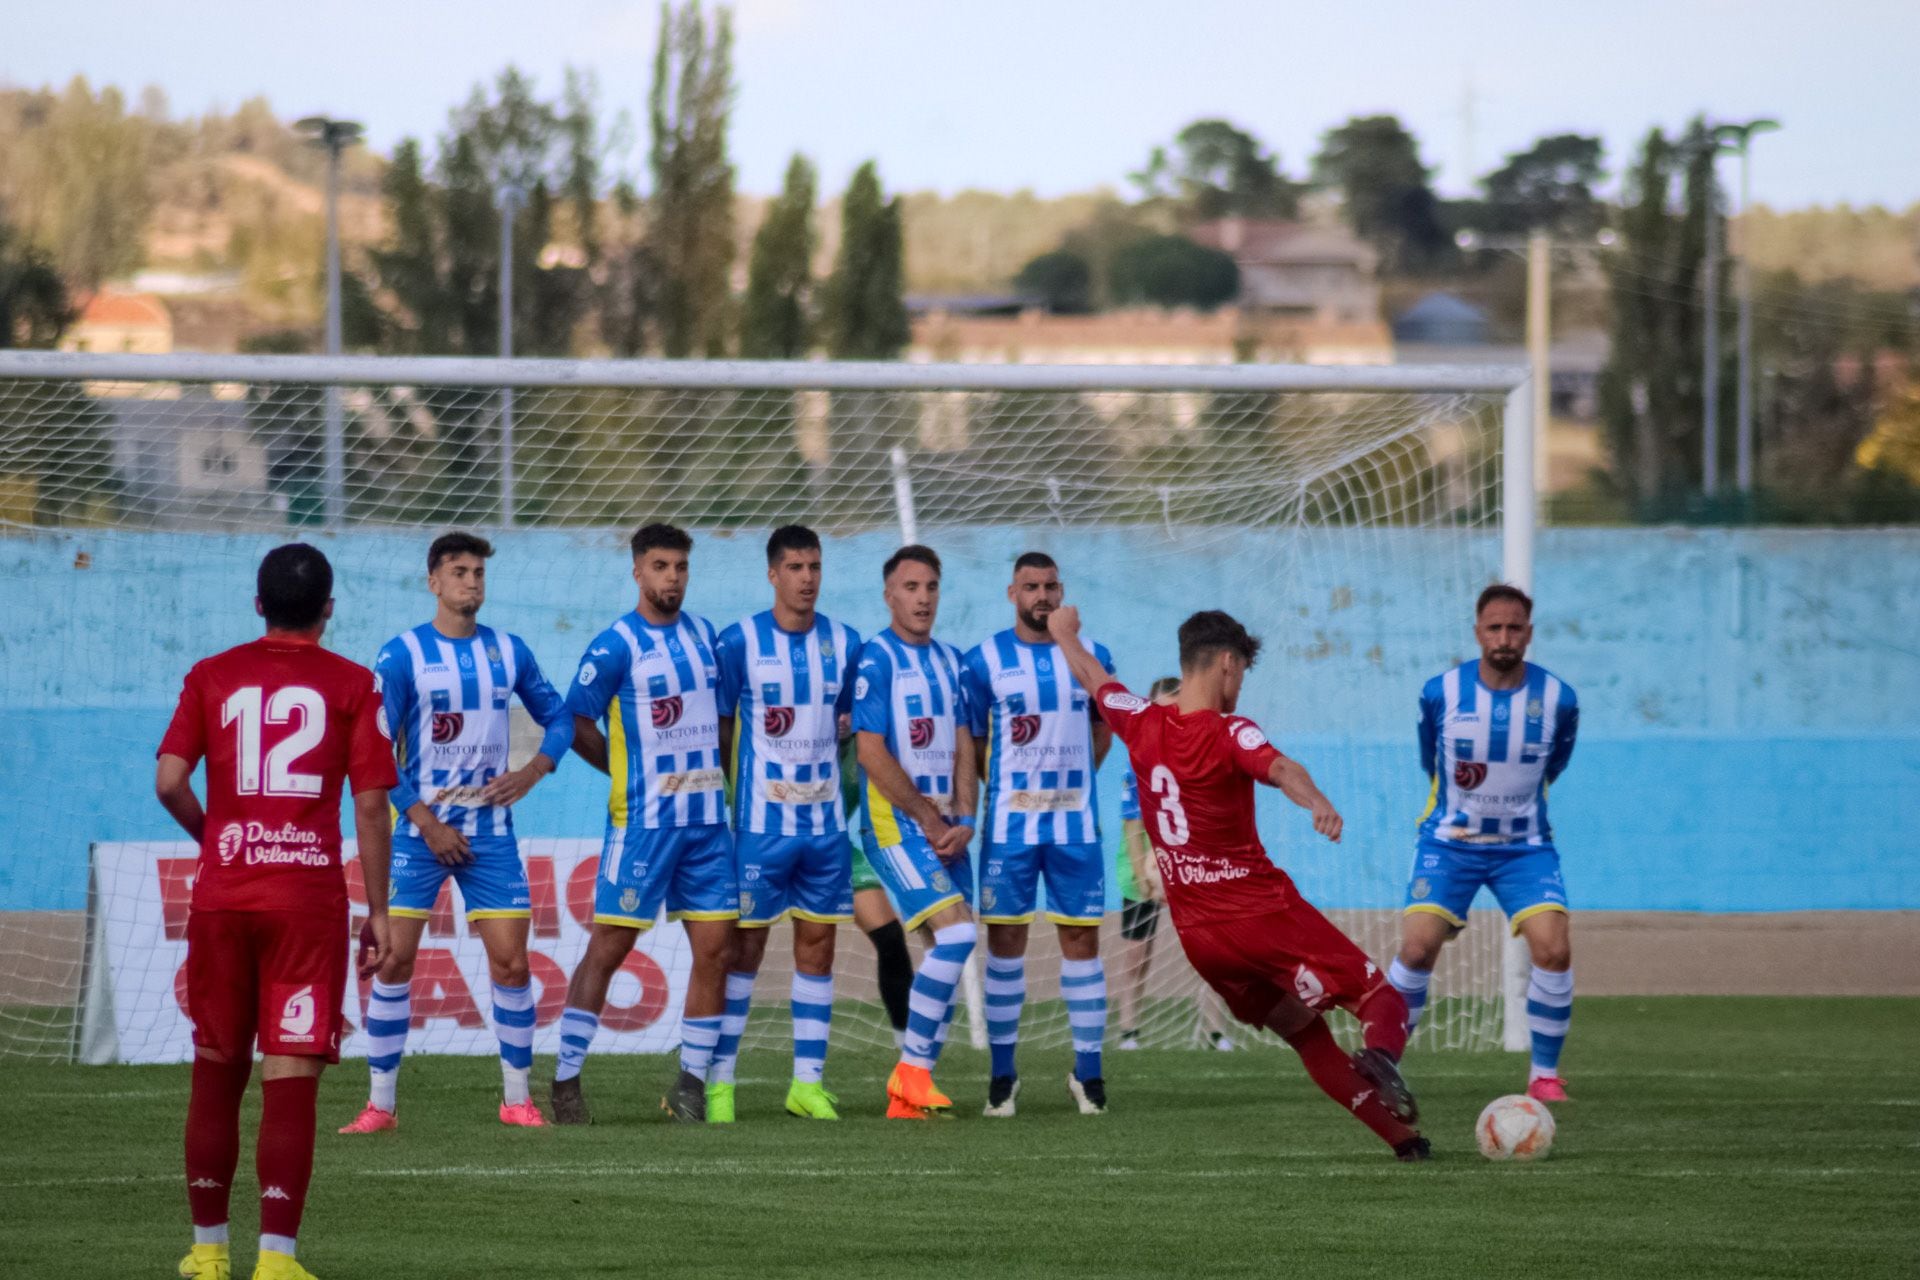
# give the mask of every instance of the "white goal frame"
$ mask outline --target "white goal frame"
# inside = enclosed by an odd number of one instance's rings
[[[884,362],[613,360],[362,356],[148,355],[0,350],[0,384],[31,379],[101,382],[296,383],[325,387],[324,487],[327,528],[344,524],[345,446],[340,387],[353,385],[466,386],[502,390],[580,387],[703,390],[1126,392],[1142,391],[1251,393],[1284,392],[1487,394],[1502,396],[1502,579],[1531,592],[1538,502],[1536,475],[1537,439],[1531,372],[1523,365],[1047,365]],[[1524,1052],[1529,1042],[1525,1005],[1527,954],[1523,941],[1509,936],[1504,947],[1502,1040],[1504,1049]],[[895,500],[904,539],[914,541],[912,492],[895,457]],[[500,497],[510,525],[513,505],[514,463],[510,434],[500,445]]]

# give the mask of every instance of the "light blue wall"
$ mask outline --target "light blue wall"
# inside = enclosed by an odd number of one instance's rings
[[[1606,909],[1755,910],[1920,907],[1920,534],[1549,530],[1538,545],[1536,658],[1577,686],[1583,706],[1581,748],[1554,796],[1555,821],[1575,906]],[[1071,528],[927,534],[948,560],[942,634],[966,644],[1007,623],[1006,567],[1015,552],[1039,544],[1062,561],[1069,592],[1135,684],[1173,668],[1173,626],[1194,607],[1228,607],[1268,640],[1244,707],[1311,767],[1350,821],[1340,848],[1317,843],[1277,795],[1261,799],[1264,837],[1309,893],[1328,906],[1397,905],[1426,788],[1413,751],[1414,698],[1427,675],[1469,654],[1471,598],[1498,561],[1487,534],[1361,530],[1228,531]],[[84,905],[87,842],[174,835],[150,793],[152,755],[185,670],[197,657],[257,634],[250,606],[252,565],[275,538],[100,531],[0,541],[0,895],[0,909],[72,909]],[[500,538],[486,620],[523,634],[556,681],[568,678],[587,639],[634,598],[620,536],[537,531]],[[421,535],[362,531],[319,541],[336,563],[338,610],[329,643],[365,662],[394,631],[428,616]],[[757,539],[701,536],[690,606],[720,621],[763,606],[767,591]],[[884,620],[876,579],[893,537],[874,533],[829,542],[826,606],[865,632]],[[604,781],[574,759],[524,803],[519,822],[527,834],[596,835],[603,819]],[[1112,830],[1120,768],[1107,769],[1102,799]]]

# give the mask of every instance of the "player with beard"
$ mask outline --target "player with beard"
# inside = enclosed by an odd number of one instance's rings
[[[437,600],[435,618],[394,638],[381,649],[375,667],[388,721],[395,735],[400,780],[390,795],[398,821],[393,839],[392,945],[373,980],[366,1009],[371,1096],[362,1112],[339,1133],[364,1134],[397,1128],[397,1078],[411,1020],[410,983],[421,938],[442,885],[450,875],[459,885],[467,920],[486,948],[503,1082],[499,1121],[510,1126],[541,1127],[546,1123],[529,1092],[535,1008],[528,963],[531,892],[514,833],[512,807],[563,760],[573,740],[573,718],[520,637],[478,623],[492,544],[472,534],[453,532],[435,538],[428,551],[428,587]],[[517,696],[545,732],[537,753],[519,769],[509,768],[510,696]]]
[[[1568,1098],[1557,1067],[1570,1023],[1573,987],[1568,904],[1547,809],[1548,788],[1566,769],[1574,748],[1579,710],[1573,687],[1524,658],[1532,638],[1531,599],[1517,587],[1495,584],[1482,592],[1476,604],[1475,636],[1482,656],[1428,680],[1421,696],[1420,761],[1432,784],[1407,893],[1402,944],[1388,976],[1408,1003],[1410,1030],[1426,1004],[1432,971],[1444,944],[1464,929],[1470,903],[1483,883],[1492,890],[1515,933],[1525,938],[1532,962],[1526,1002],[1532,1046],[1528,1095],[1545,1103]]]
[[[988,952],[984,987],[991,1070],[986,1116],[1012,1117],[1019,1088],[1015,1060],[1019,1022],[1027,991],[1025,959],[1039,880],[1045,876],[1049,919],[1057,926],[1062,955],[1060,988],[1068,1010],[1075,1063],[1066,1085],[1081,1114],[1100,1115],[1107,1108],[1101,1056],[1107,1009],[1106,978],[1099,955],[1099,927],[1105,911],[1104,862],[1097,820],[1095,776],[1113,738],[1085,691],[1078,687],[1048,629],[1065,591],[1054,559],[1034,550],[1017,557],[1007,595],[1015,610],[1015,623],[967,653],[963,667],[965,700],[988,791],[978,898],[980,919],[987,925]],[[1114,670],[1104,645],[1092,648],[1107,671]]]
[[[1100,712],[1126,747],[1143,784],[1138,792],[1176,930],[1191,964],[1243,1022],[1275,1031],[1295,1049],[1313,1081],[1409,1162],[1429,1159],[1429,1144],[1412,1126],[1419,1112],[1395,1065],[1407,1039],[1405,1002],[1362,951],[1300,895],[1289,876],[1267,857],[1255,823],[1255,783],[1271,785],[1311,813],[1314,830],[1337,843],[1343,821],[1301,765],[1278,752],[1251,720],[1234,714],[1243,682],[1262,646],[1239,622],[1219,610],[1195,613],[1179,627],[1181,687],[1173,705],[1157,704],[1128,691],[1080,640],[1078,611],[1062,607],[1049,627],[1079,683],[1097,695]],[[1365,1047],[1350,1057],[1340,1049],[1321,1013],[1343,1007],[1361,1021]]]
[[[639,605],[590,642],[567,698],[575,729],[573,748],[586,762],[610,776],[608,825],[596,885],[590,942],[569,983],[552,1092],[554,1121],[570,1125],[591,1122],[579,1080],[613,977],[664,904],[670,918],[683,922],[692,961],[681,1027],[680,1072],[663,1105],[677,1122],[704,1122],[706,1080],[721,1030],[726,962],[739,909],[724,791],[724,737],[717,705],[717,633],[706,619],[683,611],[693,538],[675,526],[657,523],[641,527],[630,540]]]

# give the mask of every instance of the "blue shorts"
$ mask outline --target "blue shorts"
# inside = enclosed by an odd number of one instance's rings
[[[973,873],[970,856],[964,855],[950,862],[942,859],[918,830],[901,830],[901,843],[882,847],[876,841],[869,844],[867,861],[894,901],[907,930],[914,930],[935,914],[955,904],[971,904]]]
[[[610,827],[605,840],[596,883],[593,923],[650,929],[664,902],[670,920],[732,920],[739,912],[733,861],[733,843],[730,830],[722,824],[671,828]]]
[[[428,920],[444,882],[450,875],[458,884],[467,919],[526,918],[531,915],[528,879],[513,836],[469,836],[471,860],[453,867],[440,862],[419,836],[393,836],[389,914],[403,918]]]
[[[788,836],[743,832],[736,837],[735,865],[739,887],[738,904],[741,927],[768,927],[790,914],[802,920],[839,924],[853,921],[852,848],[846,832]]]
[[[1036,887],[1044,874],[1048,907],[1047,918],[1057,924],[1098,926],[1105,913],[1105,858],[1098,843],[1025,845],[989,843],[984,851],[979,881],[980,918],[987,923],[1030,923],[1036,912]]]
[[[1489,886],[1516,933],[1521,922],[1544,911],[1569,911],[1557,850],[1550,847],[1480,850],[1447,845],[1423,838],[1419,841],[1406,899],[1405,913],[1430,913],[1443,917],[1456,933],[1465,926],[1471,902],[1482,885]]]

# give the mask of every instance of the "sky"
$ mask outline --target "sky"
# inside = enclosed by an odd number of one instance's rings
[[[1545,133],[1599,132],[1617,173],[1650,126],[1678,127],[1697,112],[1732,121],[1771,115],[1784,129],[1756,140],[1752,160],[1753,197],[1778,209],[1843,202],[1901,207],[1920,201],[1920,131],[1913,127],[1912,91],[1920,61],[1920,0],[1380,0],[1348,4],[1280,0],[735,0],[737,104],[730,138],[742,191],[773,192],[796,148],[813,157],[830,189],[872,157],[890,189],[1029,189],[1046,196],[1113,185],[1193,118],[1226,117],[1257,135],[1300,177],[1322,131],[1353,114],[1396,113],[1417,136],[1442,194],[1468,194],[1474,178]],[[441,131],[449,107],[510,62],[555,94],[568,65],[595,73],[605,107],[643,118],[659,11],[651,0],[342,0],[294,5],[277,0],[6,0],[0,83],[34,87],[83,75],[97,84],[161,87],[178,115],[266,96],[287,118],[319,111],[363,120],[376,147]]]

